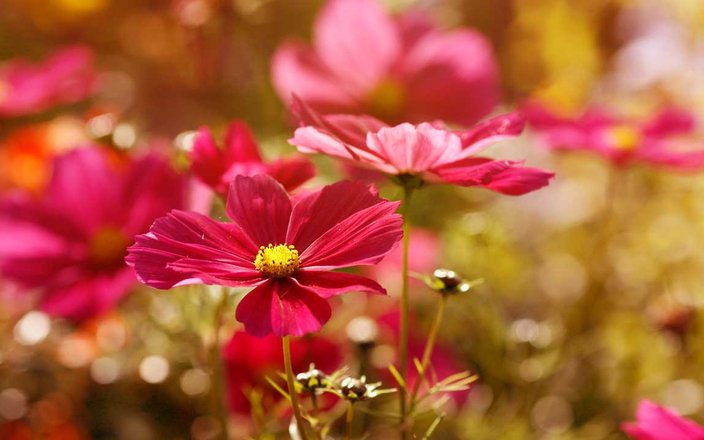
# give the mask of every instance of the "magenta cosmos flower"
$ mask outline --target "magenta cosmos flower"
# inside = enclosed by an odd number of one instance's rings
[[[475,155],[497,141],[516,136],[522,132],[525,118],[516,113],[499,116],[483,122],[470,129],[459,131],[452,131],[427,123],[416,125],[405,123],[391,127],[370,116],[334,115],[322,115],[315,112],[311,107],[294,97],[294,110],[303,126],[296,130],[290,142],[298,147],[299,151],[306,153],[320,153],[350,161],[360,166],[377,170],[392,176],[413,176],[428,182],[442,182],[466,186],[476,186],[511,195],[520,195],[540,188],[548,184],[554,174],[535,168],[523,167],[522,162],[476,157]]]
[[[628,436],[636,440],[704,440],[704,427],[682,417],[673,411],[646,400],[640,402],[636,415],[636,422],[623,424],[622,429]]]
[[[147,234],[138,236],[135,244],[129,250],[127,261],[135,270],[140,280],[150,286],[165,289],[180,285],[197,283],[214,284],[237,287],[256,286],[238,305],[235,317],[245,325],[246,331],[255,336],[277,335],[301,335],[319,330],[330,317],[331,310],[326,298],[348,291],[355,291],[384,294],[385,290],[376,282],[360,276],[330,270],[350,266],[374,264],[381,260],[402,237],[401,217],[394,212],[399,204],[379,198],[376,189],[359,183],[340,182],[291,200],[282,186],[268,175],[237,176],[230,186],[226,211],[233,223],[221,223],[200,214],[176,210],[157,220]]]
[[[45,61],[34,64],[22,59],[13,59],[0,66],[0,117],[15,117],[43,111],[55,105],[70,104],[83,100],[93,93],[96,83],[96,76],[93,65],[94,56],[90,50],[83,47],[75,46],[62,49],[49,56]]]
[[[218,147],[209,129],[205,127],[201,128],[195,138],[192,151],[188,154],[191,160],[191,170],[196,177],[219,193],[225,195],[229,184],[236,175],[244,175],[267,174],[272,176],[289,191],[296,189],[315,175],[315,170],[312,163],[308,159],[299,157],[274,160],[270,162],[264,162],[260,156],[259,149],[248,127],[241,121],[233,121],[228,127],[224,136],[224,147]]]
[[[592,108],[575,118],[559,116],[541,105],[531,104],[525,108],[529,122],[536,131],[543,144],[551,149],[562,151],[587,151],[601,155],[617,165],[628,165],[636,163],[646,163],[682,171],[696,171],[704,169],[704,147],[699,139],[694,138],[696,126],[692,113],[671,109],[665,110],[645,120],[614,116],[602,109]]]
[[[8,280],[40,293],[40,308],[52,315],[80,321],[109,310],[125,295],[136,280],[132,272],[124,263],[127,247],[136,234],[146,231],[154,218],[182,204],[182,180],[163,159],[153,155],[125,163],[107,154],[97,147],[84,147],[72,151],[56,159],[48,186],[40,198],[26,193],[8,195],[0,201],[0,275]]]
[[[499,101],[499,92],[497,68],[489,42],[477,32],[465,29],[447,32],[438,29],[419,12],[409,13],[397,18],[388,15],[375,0],[329,0],[315,21],[312,46],[301,42],[288,42],[279,47],[272,60],[272,74],[274,86],[282,100],[288,102],[294,92],[318,111],[324,113],[354,113],[371,114],[390,123],[442,120],[462,124],[471,124],[488,114]]]

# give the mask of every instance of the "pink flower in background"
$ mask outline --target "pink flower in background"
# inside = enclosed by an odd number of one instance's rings
[[[271,335],[260,339],[243,332],[236,332],[223,349],[223,358],[227,380],[230,408],[232,412],[249,413],[251,409],[249,395],[254,389],[262,393],[262,409],[267,410],[284,398],[267,382],[266,377],[276,381],[279,377],[278,373],[284,370],[283,356],[280,339]],[[322,336],[317,336],[291,340],[292,368],[295,373],[307,371],[311,362],[324,373],[330,374],[341,366],[343,358],[339,343]]]
[[[0,274],[7,279],[29,289],[36,289],[40,294],[40,308],[54,316],[80,321],[110,310],[127,292],[136,281],[132,272],[124,263],[127,247],[135,235],[146,230],[156,217],[182,204],[182,180],[165,161],[153,155],[126,163],[116,163],[99,147],[83,147],[56,158],[51,178],[44,193],[38,198],[27,193],[11,194],[0,200]]]
[[[312,46],[302,42],[287,41],[276,52],[272,60],[272,74],[274,86],[282,100],[288,103],[294,92],[317,111],[324,113],[354,113],[371,114],[390,123],[442,120],[453,123],[470,124],[487,115],[499,101],[498,68],[489,42],[477,32],[466,29],[447,32],[437,28],[418,12],[396,17],[389,16],[375,0],[329,0],[315,21]]]
[[[12,117],[30,114],[46,110],[53,106],[74,103],[85,99],[93,93],[96,83],[96,75],[93,64],[94,57],[92,52],[84,47],[75,46],[58,50],[42,62],[34,63],[19,59],[10,60],[0,66],[0,117]]]
[[[636,440],[704,440],[704,427],[682,417],[673,411],[653,403],[647,400],[642,400],[637,410],[635,422],[622,424],[622,430],[630,437]]]
[[[155,222],[148,234],[139,235],[126,260],[135,270],[140,280],[150,286],[165,289],[178,285],[200,283],[233,286],[256,286],[238,305],[236,317],[250,334],[261,337],[269,335],[301,335],[319,330],[330,318],[331,310],[327,298],[349,291],[386,293],[378,283],[357,275],[330,271],[337,268],[378,263],[402,238],[401,217],[394,212],[399,204],[379,198],[375,188],[352,182],[340,182],[291,200],[282,186],[268,175],[251,176],[237,176],[230,186],[226,210],[233,223],[221,223],[200,214],[176,210]]]
[[[589,109],[577,118],[562,117],[537,104],[529,104],[525,109],[530,124],[534,128],[544,145],[552,149],[562,151],[587,151],[600,154],[617,165],[627,165],[635,163],[646,163],[683,171],[696,171],[704,169],[704,143],[694,138],[696,124],[692,113],[671,109],[665,110],[646,120],[613,116],[605,110],[596,108]]]
[[[194,141],[193,149],[189,154],[191,161],[191,169],[195,176],[221,194],[226,194],[229,183],[238,175],[268,174],[275,178],[288,191],[292,191],[310,179],[316,174],[312,163],[306,158],[291,158],[281,159],[265,163],[260,156],[259,149],[248,127],[242,121],[234,121],[228,127],[224,137],[224,144],[222,148],[217,146],[209,129],[204,127],[200,129]]]
[[[521,162],[477,157],[475,155],[497,141],[520,134],[524,126],[524,119],[516,113],[494,117],[467,130],[455,132],[426,123],[415,125],[405,123],[390,127],[369,116],[333,115],[326,116],[318,114],[306,104],[297,99],[294,106],[303,127],[297,129],[290,142],[298,147],[299,151],[306,153],[320,153],[354,162],[359,165],[394,176],[415,176],[429,182],[442,182],[466,186],[479,186],[508,195],[519,195],[536,190],[548,184],[554,174],[535,168],[523,167]]]

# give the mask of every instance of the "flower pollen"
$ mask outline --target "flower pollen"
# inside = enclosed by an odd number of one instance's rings
[[[298,252],[293,245],[282,244],[278,245],[274,245],[270,243],[266,246],[261,246],[254,262],[255,268],[267,276],[278,278],[290,276],[298,269],[300,265]]]
[[[638,147],[642,140],[642,134],[635,128],[626,124],[620,125],[610,128],[608,132],[608,136],[619,150],[632,150]]]

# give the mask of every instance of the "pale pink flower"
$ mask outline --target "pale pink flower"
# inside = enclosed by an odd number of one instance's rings
[[[497,65],[489,42],[477,32],[467,29],[441,31],[418,10],[393,18],[374,0],[330,0],[321,11],[314,25],[312,45],[297,41],[290,41],[281,45],[272,59],[273,83],[280,97],[288,104],[294,92],[320,113],[356,113],[371,114],[390,123],[442,120],[462,124],[472,124],[488,114],[499,101],[499,82]]]

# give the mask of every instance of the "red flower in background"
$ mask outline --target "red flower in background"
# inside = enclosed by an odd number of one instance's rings
[[[280,338],[271,335],[260,339],[243,332],[236,332],[223,349],[223,360],[227,379],[230,408],[232,412],[250,413],[251,407],[249,395],[253,389],[262,393],[262,405],[264,410],[269,409],[283,398],[266,380],[267,376],[276,382],[279,378],[278,373],[284,371],[283,355]],[[317,335],[291,340],[292,369],[296,373],[307,371],[311,363],[329,375],[340,367],[343,358],[339,343],[327,338]]]
[[[615,116],[602,109],[592,108],[575,118],[562,117],[539,105],[532,104],[525,107],[530,125],[534,128],[544,145],[549,148],[560,151],[589,151],[603,156],[617,165],[627,165],[635,163],[646,163],[682,171],[697,171],[704,168],[704,143],[693,138],[697,123],[691,113],[672,109],[662,111],[645,120]]]
[[[24,192],[11,194],[0,200],[0,274],[8,280],[40,293],[40,308],[52,315],[80,321],[110,310],[127,292],[136,281],[132,272],[123,262],[127,247],[135,235],[146,230],[154,218],[182,204],[182,180],[163,159],[153,155],[123,163],[111,162],[107,153],[97,147],[83,147],[56,158],[48,187],[39,197]]]
[[[704,440],[704,427],[682,417],[673,411],[646,400],[640,402],[636,415],[636,422],[622,424],[622,430],[630,437],[636,440]]]
[[[229,184],[237,175],[245,175],[268,174],[278,181],[289,192],[297,188],[315,175],[315,170],[312,163],[308,159],[299,157],[280,159],[265,163],[260,156],[259,149],[248,127],[242,121],[234,121],[228,127],[224,136],[224,144],[222,148],[217,146],[210,130],[204,127],[199,130],[194,142],[193,149],[189,154],[191,161],[191,170],[196,177],[219,193],[225,195]]]
[[[294,137],[289,141],[305,153],[320,153],[350,161],[358,165],[392,175],[405,175],[416,176],[430,182],[442,182],[466,186],[480,186],[503,194],[520,195],[538,189],[548,184],[554,174],[535,168],[523,167],[521,162],[478,157],[474,155],[497,141],[520,134],[524,126],[524,120],[519,114],[509,114],[495,117],[481,123],[470,129],[455,132],[426,123],[415,125],[405,123],[391,127],[369,116],[333,115],[320,115],[300,100],[296,100],[294,108],[303,126],[295,131]]]
[[[140,281],[157,288],[167,289],[177,285],[200,283],[242,287],[255,286],[238,305],[236,317],[250,334],[262,337],[273,333],[277,336],[298,335],[318,331],[330,318],[331,310],[326,298],[352,291],[384,294],[385,290],[377,283],[361,276],[330,271],[337,268],[378,263],[402,238],[401,217],[394,212],[399,204],[379,198],[375,188],[352,182],[340,182],[291,200],[282,186],[268,175],[237,176],[231,184],[227,200],[227,213],[233,223],[221,223],[200,214],[176,210],[156,221],[148,233],[137,237],[136,244],[130,247],[127,263],[135,269]]]
[[[0,67],[0,118],[21,116],[46,110],[53,106],[78,102],[85,99],[92,94],[95,88],[96,76],[93,65],[94,55],[89,49],[84,47],[75,46],[58,50],[42,62],[34,63],[19,59],[10,60]]]
[[[272,60],[272,75],[274,85],[281,99],[288,103],[293,93],[297,94],[317,111],[324,113],[362,113],[371,114],[391,123],[439,120],[462,124],[471,124],[488,114],[499,101],[498,71],[490,43],[479,33],[466,29],[447,32],[438,29],[419,12],[411,13],[396,18],[389,16],[375,0],[330,0],[321,11],[314,25],[313,45],[293,41],[285,43],[277,50]]]

